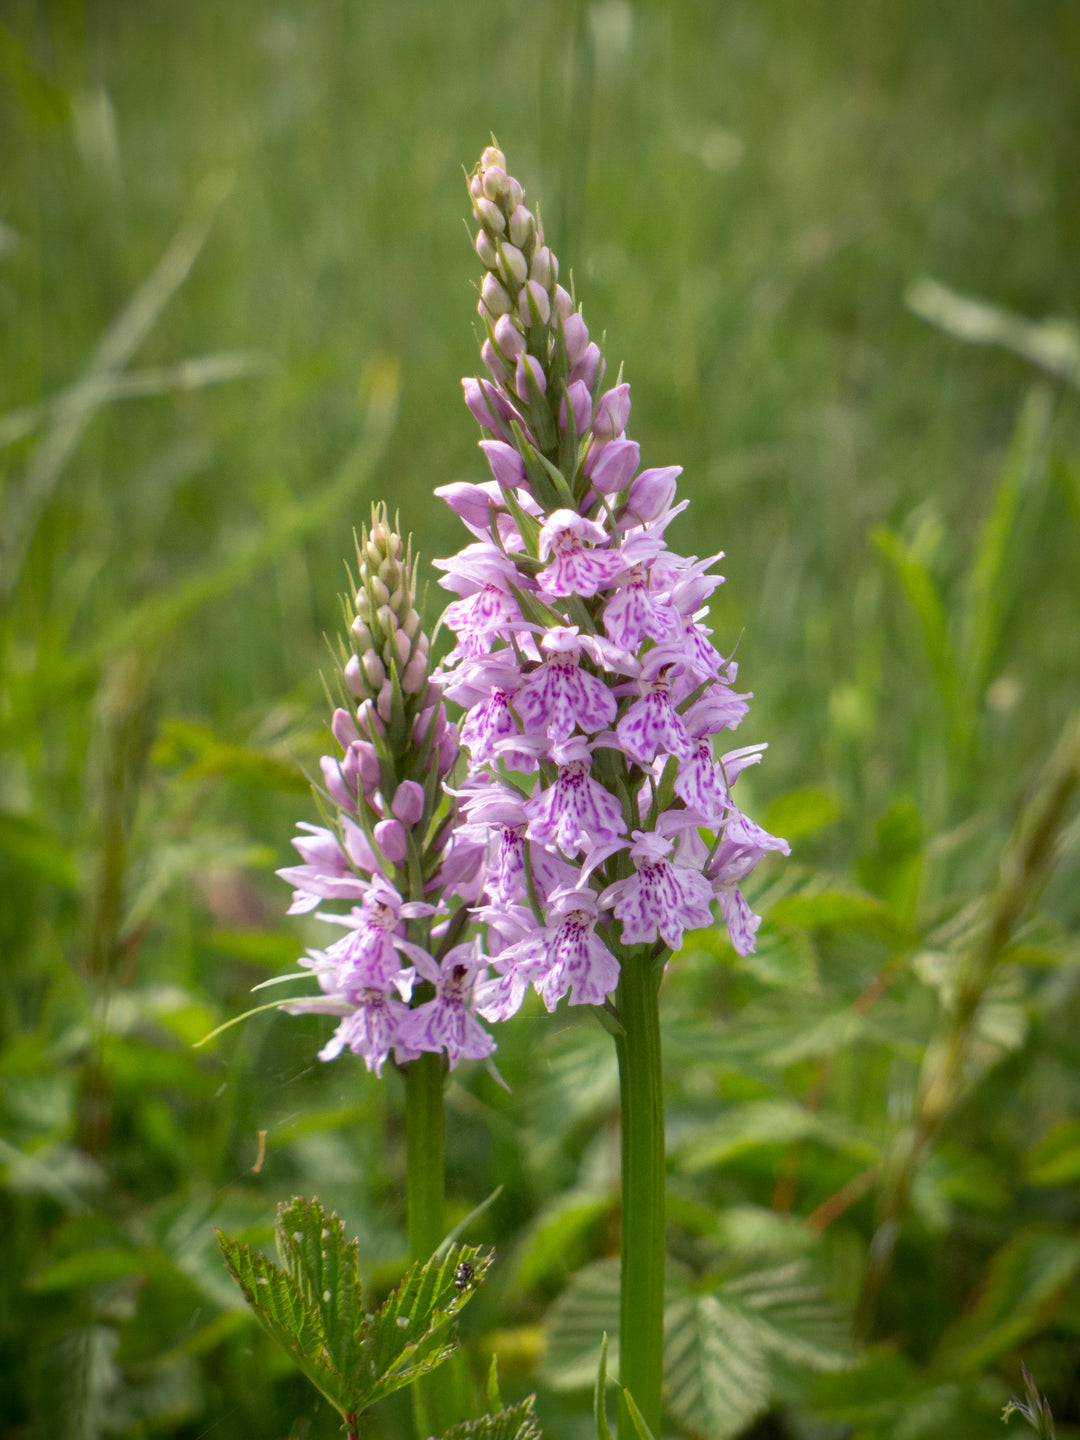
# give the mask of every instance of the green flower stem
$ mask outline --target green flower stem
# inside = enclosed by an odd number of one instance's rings
[[[442,1053],[426,1052],[404,1067],[406,1097],[407,1193],[407,1221],[410,1261],[425,1262],[432,1256],[445,1236],[444,1111],[445,1062]],[[463,1416],[456,1413],[455,1388],[447,1366],[415,1380],[411,1388],[417,1439],[442,1433]]]
[[[621,1385],[628,1389],[655,1437],[660,1434],[663,1369],[663,1317],[665,1254],[665,1146],[658,992],[663,963],[641,949],[622,957],[617,1004],[623,1033],[615,1039],[620,1073],[622,1180],[620,1351],[619,1370]],[[620,1393],[618,1408],[620,1438],[629,1440],[636,1432]]]
[[[407,1219],[410,1260],[427,1261],[444,1238],[444,1117],[443,1098],[445,1069],[443,1055],[426,1052],[405,1067],[407,1162]]]

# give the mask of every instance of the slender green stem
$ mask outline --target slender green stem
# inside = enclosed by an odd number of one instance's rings
[[[407,1220],[410,1260],[422,1263],[430,1258],[445,1236],[444,1107],[445,1060],[442,1054],[426,1052],[405,1067],[407,1167]],[[453,1377],[447,1365],[413,1382],[412,1390],[413,1408],[417,1439],[442,1433],[461,1418]]]
[[[631,1394],[654,1435],[660,1434],[662,1380],[665,1241],[665,1145],[658,993],[662,967],[647,953],[639,950],[623,958],[617,1005],[624,1034],[616,1039],[620,1076],[622,1173],[620,1380]],[[621,1395],[618,1408],[620,1437],[627,1440],[636,1434]]]
[[[427,1261],[444,1238],[444,1060],[441,1054],[426,1052],[405,1067],[407,1164],[407,1219],[410,1258],[414,1261]]]

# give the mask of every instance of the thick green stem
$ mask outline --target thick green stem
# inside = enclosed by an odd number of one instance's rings
[[[441,1054],[426,1052],[405,1067],[407,1164],[407,1218],[410,1259],[414,1261],[427,1261],[444,1238],[444,1060]]]
[[[623,1033],[616,1041],[620,1075],[622,1172],[621,1290],[619,1374],[655,1436],[659,1436],[663,1371],[663,1315],[665,1251],[665,1145],[658,993],[662,967],[641,950],[623,958],[617,1005]],[[619,1436],[629,1440],[636,1433],[620,1395]]]

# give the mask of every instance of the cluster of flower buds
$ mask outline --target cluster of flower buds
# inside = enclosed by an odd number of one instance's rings
[[[463,837],[487,848],[488,862],[478,917],[486,923],[488,959],[496,974],[473,991],[477,1013],[493,1021],[514,1013],[531,983],[551,1010],[567,994],[571,1003],[604,1004],[634,946],[647,946],[655,959],[681,946],[685,929],[711,924],[711,903],[717,898],[736,950],[751,951],[758,924],[738,886],[768,851],[789,849],[742,814],[730,795],[737,774],[761,758],[763,744],[714,755],[713,738],[741,723],[750,696],[736,692],[736,664],[715,651],[705,624],[708,599],[723,578],[710,573],[716,559],[677,556],[666,547],[664,530],[687,503],[674,500],[680,467],[639,470],[639,446],[625,433],[631,408],[628,384],[604,388],[605,361],[570,293],[558,283],[558,264],[501,153],[492,145],[468,180],[484,276],[478,310],[486,332],[481,352],[489,377],[464,381],[465,403],[487,434],[481,441],[493,478],[481,484],[450,484],[438,489],[475,538],[442,568],[440,584],[458,596],[444,616],[457,641],[438,677],[446,695],[466,711],[461,733],[469,770],[458,790]]]
[[[352,643],[341,654],[341,673],[349,704],[335,710],[331,730],[341,753],[321,759],[326,796],[336,814],[331,828],[302,824],[294,843],[304,863],[277,872],[295,887],[290,914],[315,910],[325,901],[353,901],[348,914],[318,911],[318,918],[345,927],[345,935],[323,949],[310,949],[299,963],[316,974],[323,994],[282,1004],[289,1013],[326,1013],[342,1017],[339,1027],[319,1057],[330,1060],[347,1047],[378,1073],[390,1052],[403,1064],[425,1051],[445,1051],[452,1067],[463,1055],[482,1059],[495,1043],[471,1013],[472,992],[484,969],[476,946],[458,943],[482,883],[484,847],[455,829],[455,813],[441,787],[459,757],[458,738],[430,672],[429,643],[416,608],[415,563],[383,506],[377,506],[356,547],[360,575],[349,613]]]

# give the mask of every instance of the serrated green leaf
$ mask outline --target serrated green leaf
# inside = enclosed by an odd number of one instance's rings
[[[688,1295],[664,1312],[665,1377],[670,1409],[686,1429],[709,1440],[725,1440],[741,1431],[767,1408],[770,1392],[770,1376],[764,1348],[756,1330],[714,1294]]]
[[[742,1275],[724,1283],[719,1291],[724,1303],[737,1309],[754,1327],[765,1349],[790,1362],[819,1372],[849,1367],[854,1359],[850,1339],[850,1319],[827,1297],[804,1261],[796,1260]]]
[[[335,1214],[327,1215],[317,1199],[307,1200],[297,1197],[278,1210],[277,1237],[279,1253],[288,1272],[300,1287],[307,1301],[319,1313],[329,1360],[340,1375],[351,1376],[357,1368],[363,1331],[362,1297],[358,1269],[358,1240],[346,1241],[342,1220]]]
[[[443,1440],[541,1440],[542,1431],[535,1414],[535,1396],[531,1395],[518,1403],[454,1426],[444,1435]]]
[[[578,1271],[548,1312],[545,1325],[545,1350],[542,1372],[549,1383],[558,1390],[586,1389],[594,1384],[602,1353],[602,1337],[607,1336],[608,1373],[617,1373],[620,1290],[620,1264],[618,1259],[604,1259]]]
[[[325,1339],[318,1313],[308,1301],[298,1283],[255,1248],[218,1232],[218,1239],[226,1265],[260,1322],[274,1338],[302,1362],[310,1357],[321,1353]]]
[[[475,1248],[450,1246],[443,1255],[414,1266],[376,1314],[372,1315],[363,1348],[364,1371],[373,1378],[365,1396],[365,1406],[398,1389],[442,1363],[456,1348],[455,1340],[439,1333],[469,1300],[492,1262],[492,1254]],[[472,1280],[461,1289],[456,1282],[457,1270],[464,1261],[472,1267]]]

